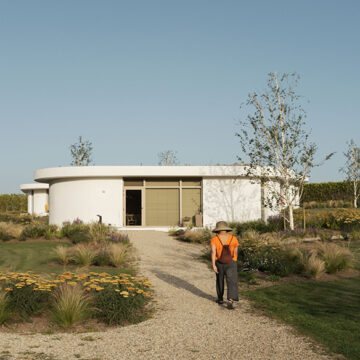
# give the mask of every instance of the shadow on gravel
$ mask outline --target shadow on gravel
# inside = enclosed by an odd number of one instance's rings
[[[161,271],[153,268],[152,272],[160,279],[177,288],[186,290],[199,297],[204,298],[213,302],[215,301],[214,297],[204,292],[188,282],[180,278]]]

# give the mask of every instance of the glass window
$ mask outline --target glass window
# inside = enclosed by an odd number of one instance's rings
[[[124,179],[124,186],[143,186],[143,180],[141,179]]]
[[[190,217],[194,223],[194,216],[201,211],[201,189],[183,189],[182,192],[182,217]]]
[[[146,226],[175,226],[179,224],[179,210],[180,206],[179,197],[179,189],[146,189],[146,203],[145,207],[146,211]]]
[[[182,180],[182,185],[185,186],[201,186],[201,180],[202,179],[198,178],[189,179],[191,178],[186,178]]]
[[[146,179],[146,186],[179,186],[179,181],[178,179],[170,178],[148,178],[150,179]]]

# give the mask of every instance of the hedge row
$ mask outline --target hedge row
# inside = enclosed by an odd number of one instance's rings
[[[6,212],[10,211],[17,212],[26,212],[27,210],[27,196],[24,194],[0,194],[0,212]]]
[[[335,200],[352,201],[353,197],[353,193],[352,184],[346,180],[342,182],[313,183],[305,184],[304,189],[302,200],[303,202],[307,202],[316,201],[322,202],[330,200]]]

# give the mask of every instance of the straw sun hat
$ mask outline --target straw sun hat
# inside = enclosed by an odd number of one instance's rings
[[[228,226],[227,222],[223,221],[220,221],[216,223],[216,228],[212,231],[215,233],[222,231],[226,231],[229,232],[233,230],[233,229]]]

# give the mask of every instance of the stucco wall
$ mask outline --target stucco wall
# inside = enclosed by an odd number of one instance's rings
[[[261,188],[260,183],[252,183],[249,179],[219,178],[205,178],[203,181],[203,220],[204,226],[213,227],[217,221],[221,220],[230,221],[242,221],[256,220],[261,218]]]
[[[32,204],[32,214],[35,215],[40,216],[47,215],[46,208],[47,203],[48,205],[48,191],[44,189],[36,189],[38,190],[34,190],[34,193],[31,200]]]
[[[82,179],[58,180],[50,183],[49,194],[50,211],[49,218],[50,224],[62,225],[63,221],[72,221],[78,218],[86,222],[98,221],[97,215],[101,215],[104,223],[120,227],[123,223],[123,215],[122,211],[123,207],[123,179],[95,178]]]

